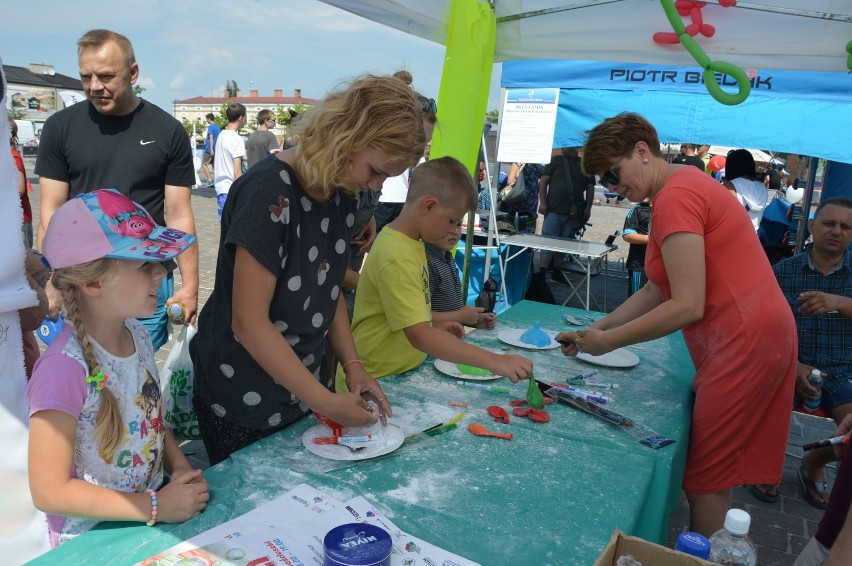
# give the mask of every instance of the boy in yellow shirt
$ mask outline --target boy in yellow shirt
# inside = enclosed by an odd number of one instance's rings
[[[459,322],[446,322],[433,326],[430,295],[428,261],[423,244],[450,240],[457,241],[461,234],[461,220],[477,204],[477,192],[472,177],[462,163],[450,156],[424,162],[412,171],[407,198],[401,214],[380,232],[361,273],[354,309],[352,332],[361,363],[368,374],[378,378],[407,371],[420,365],[428,355],[451,362],[479,367],[507,377],[513,382],[530,377],[533,367],[532,362],[522,356],[492,353],[457,339],[463,336],[463,330]],[[345,387],[344,369],[337,372],[337,391]]]

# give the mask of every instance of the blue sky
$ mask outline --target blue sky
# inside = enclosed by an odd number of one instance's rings
[[[245,95],[252,88],[269,97],[276,88],[290,96],[297,87],[305,97],[320,98],[341,82],[365,72],[391,73],[404,67],[414,75],[414,87],[424,95],[438,97],[445,47],[386,27],[315,0],[249,0],[236,3],[223,0],[136,0],[127,3],[103,0],[89,0],[78,6],[63,0],[43,0],[38,3],[38,17],[21,19],[17,25],[5,26],[0,38],[0,56],[5,64],[25,67],[31,63],[53,64],[58,73],[78,77],[75,40],[87,30],[100,27],[123,33],[132,41],[140,68],[140,84],[147,89],[142,96],[171,113],[172,101],[197,96],[220,95],[227,80],[235,80]],[[499,66],[495,64],[488,109],[499,108]]]

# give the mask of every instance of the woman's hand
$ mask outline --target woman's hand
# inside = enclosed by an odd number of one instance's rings
[[[577,332],[562,332],[556,336],[555,340],[560,343],[560,348],[563,355],[570,356],[575,356],[580,351],[576,344],[577,336]]]
[[[587,328],[576,332],[575,343],[579,351],[594,355],[601,355],[611,351],[615,348],[608,343],[608,331],[603,331],[591,328]]]
[[[172,475],[170,483],[157,492],[158,506],[158,521],[169,523],[176,523],[185,521],[199,514],[206,508],[209,497],[208,485],[201,475],[201,470],[184,470]]]

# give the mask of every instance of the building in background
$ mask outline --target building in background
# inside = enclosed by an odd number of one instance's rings
[[[19,133],[18,137],[22,152],[26,156],[32,156],[37,153],[38,141],[44,123],[52,114],[85,98],[79,77],[72,77],[57,73],[51,64],[31,64],[27,67],[4,65],[3,70],[6,76],[8,89],[7,106],[8,115],[14,118],[18,125]]]
[[[224,103],[231,101],[239,102],[247,108],[248,129],[252,130],[256,128],[256,119],[258,112],[264,109],[269,109],[278,114],[279,109],[286,113],[289,109],[305,109],[318,104],[320,100],[302,97],[300,89],[294,89],[293,96],[284,96],[282,90],[274,90],[272,96],[260,96],[258,90],[250,90],[249,95],[245,97],[239,90],[234,97],[226,90],[221,97],[208,97],[200,96],[173,102],[173,115],[177,120],[182,122],[186,120],[192,123],[202,124],[201,129],[197,131],[197,136],[203,136],[203,129],[206,124],[205,119],[206,113],[212,113],[218,117]],[[274,128],[270,129],[280,141],[287,133],[286,126],[278,122]]]

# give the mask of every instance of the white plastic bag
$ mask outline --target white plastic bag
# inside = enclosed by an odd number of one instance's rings
[[[197,417],[192,405],[193,385],[193,367],[189,352],[189,341],[195,335],[197,329],[195,325],[186,324],[180,331],[175,344],[165,362],[161,386],[161,394],[164,410],[164,418],[167,425],[172,431],[175,437],[186,439],[200,439],[201,435]]]

